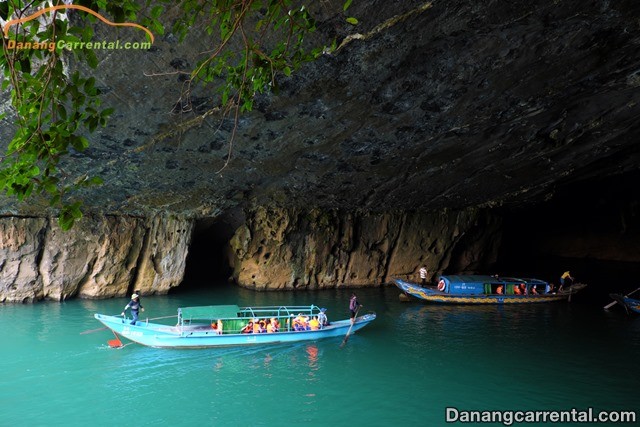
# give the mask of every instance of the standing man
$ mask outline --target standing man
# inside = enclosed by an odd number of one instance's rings
[[[422,286],[426,286],[427,272],[428,274],[426,267],[425,268],[424,266],[420,268],[419,273],[421,281]]]
[[[357,297],[355,293],[352,293],[349,304],[350,315],[351,323],[355,323],[356,316],[358,309],[363,306],[358,302]]]
[[[140,311],[144,312],[144,309],[139,300],[139,295],[135,292],[131,297],[131,301],[126,305],[121,315],[124,316],[127,309],[130,309],[132,318],[131,325],[135,325],[138,319],[139,310]]]
[[[560,286],[559,291],[562,291],[565,285],[571,286],[575,278],[570,275],[570,271],[566,271],[561,275],[560,280]]]

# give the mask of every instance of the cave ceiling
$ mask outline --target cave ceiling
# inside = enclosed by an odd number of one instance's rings
[[[196,25],[184,44],[169,33],[157,38],[151,50],[102,52],[96,74],[105,105],[116,109],[107,127],[90,135],[90,149],[69,156],[64,167],[70,171],[102,176],[104,185],[82,191],[86,208],[109,213],[143,214],[164,211],[200,217],[215,216],[233,207],[267,203],[295,206],[383,211],[401,209],[454,209],[472,206],[520,206],[551,199],[556,189],[566,184],[638,171],[640,124],[640,4],[636,1],[457,1],[437,2],[372,0],[354,1],[350,11],[360,22],[352,27],[339,16],[321,16],[316,37],[319,44],[336,37],[343,47],[302,68],[288,78],[279,77],[276,92],[257,97],[253,112],[240,116],[237,128],[217,110],[218,99],[213,88],[194,88],[188,95],[184,91],[184,76],[210,46]],[[30,212],[45,206],[32,201],[17,206],[11,199],[2,199],[3,211]],[[12,124],[6,118],[0,131],[5,141]],[[189,111],[181,111],[180,105],[189,105]]]

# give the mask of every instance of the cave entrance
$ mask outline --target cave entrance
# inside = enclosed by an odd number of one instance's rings
[[[215,218],[203,218],[196,221],[186,261],[185,274],[183,281],[179,288],[181,290],[216,286],[221,286],[227,284],[232,271],[228,261],[227,252],[229,242],[236,230],[244,221],[244,213],[239,209]]]

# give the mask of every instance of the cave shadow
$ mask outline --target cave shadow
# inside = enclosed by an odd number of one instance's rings
[[[222,216],[214,218],[205,218],[196,220],[186,261],[185,274],[182,283],[177,287],[172,289],[172,292],[180,292],[188,290],[218,287],[230,284],[230,279],[232,271],[228,258],[229,243],[236,230],[244,221],[244,213],[238,209],[226,213]]]
[[[603,305],[610,302],[609,293],[625,293],[640,286],[640,263],[629,248],[640,248],[640,203],[637,193],[636,184],[640,178],[640,173],[635,172],[613,177],[595,179],[565,186],[556,190],[553,200],[524,209],[506,209],[501,213],[503,218],[503,234],[497,261],[494,266],[495,273],[525,277],[535,277],[558,284],[560,275],[568,269],[578,282],[588,283],[588,287],[575,298],[588,304]],[[591,255],[584,247],[586,241],[597,242],[599,256]],[[550,253],[550,242],[560,242],[563,249]],[[582,253],[582,257],[571,256]]]

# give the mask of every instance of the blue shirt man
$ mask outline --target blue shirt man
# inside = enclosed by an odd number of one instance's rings
[[[124,316],[127,309],[130,309],[132,318],[131,325],[135,325],[138,319],[139,311],[145,311],[139,300],[139,295],[135,293],[131,297],[131,301],[126,305],[121,315]]]

